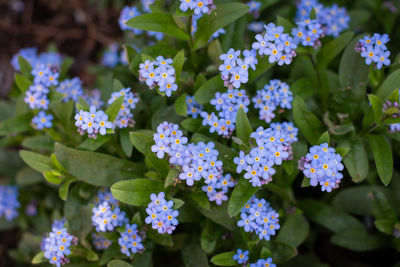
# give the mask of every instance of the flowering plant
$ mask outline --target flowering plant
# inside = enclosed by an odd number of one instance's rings
[[[400,126],[400,73],[398,59],[392,56],[390,38],[394,26],[384,21],[386,33],[354,34],[369,30],[366,24],[373,12],[334,5],[325,5],[316,0],[299,0],[296,4],[262,0],[243,3],[235,1],[191,0],[169,1],[143,0],[122,9],[118,23],[125,36],[123,43],[113,43],[103,52],[95,85],[85,85],[79,77],[69,77],[69,70],[74,60],[58,52],[41,52],[36,48],[21,49],[12,59],[15,78],[9,102],[1,101],[0,144],[1,148],[0,231],[18,226],[22,234],[20,245],[9,253],[14,260],[26,263],[81,266],[210,266],[325,266],[323,262],[343,265],[342,259],[329,260],[326,252],[318,250],[324,246],[337,253],[341,251],[384,251],[386,256],[400,250],[399,194],[400,178],[393,161],[399,156]],[[373,263],[389,265],[393,256]],[[359,261],[370,264],[360,256]]]

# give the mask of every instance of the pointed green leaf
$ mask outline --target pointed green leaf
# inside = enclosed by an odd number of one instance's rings
[[[393,175],[393,160],[392,153],[390,145],[386,139],[382,136],[374,135],[369,135],[366,137],[371,147],[374,157],[376,167],[380,178],[383,184],[386,186],[390,183]]]
[[[344,33],[343,33],[339,36],[328,43],[323,45],[319,51],[317,55],[317,63],[319,68],[326,68],[332,60],[336,58],[338,56],[351,40],[353,38],[354,34],[353,32],[346,32]]]
[[[343,159],[344,164],[351,177],[354,182],[360,182],[364,180],[367,176],[369,168],[369,164],[366,152],[362,140],[358,139],[353,139],[350,145],[350,150]]]
[[[185,58],[184,53],[184,49],[183,49],[179,51],[173,59],[173,60],[172,66],[174,67],[176,76],[176,81],[179,81],[180,79],[181,74]]]
[[[214,96],[216,92],[224,90],[224,83],[220,75],[217,75],[212,78],[201,85],[194,95],[196,100],[199,104],[208,104]]]
[[[31,73],[32,68],[30,64],[24,57],[20,56],[18,56],[18,62],[22,75],[28,79],[31,79],[32,76]]]
[[[393,72],[387,77],[379,88],[376,94],[379,97],[384,100],[386,100],[391,94],[395,89],[399,90],[400,80],[400,69],[399,69]]]
[[[20,156],[26,164],[27,164],[32,168],[40,172],[44,172],[53,170],[53,165],[51,160],[50,157],[42,155],[41,154],[25,150],[20,150],[19,153]]]
[[[241,139],[244,143],[244,144],[248,146],[249,145],[249,141],[250,135],[253,131],[251,127],[250,123],[245,112],[244,112],[243,108],[239,108],[236,118],[236,133],[237,137]]]
[[[178,114],[182,116],[186,116],[187,112],[187,105],[186,100],[187,94],[185,93],[180,96],[179,96],[175,102],[174,106],[177,113]]]
[[[375,95],[371,94],[369,94],[368,97],[374,112],[375,118],[375,122],[377,122],[378,123],[381,119],[383,115],[383,110],[382,112],[383,104],[383,100],[379,97]]]
[[[276,240],[286,243],[294,247],[298,247],[308,236],[309,232],[309,222],[305,219],[303,215],[296,213],[292,213],[287,217],[278,233]]]
[[[10,134],[18,134],[32,129],[32,128],[30,124],[33,116],[32,113],[27,113],[14,117],[13,117],[1,123],[0,124],[0,136],[4,136]]]
[[[17,73],[15,75],[15,81],[18,87],[21,92],[21,93],[25,93],[29,88],[32,84],[32,81],[27,78],[26,77],[21,75]]]
[[[329,132],[327,131],[323,133],[320,137],[318,143],[319,144],[327,143],[329,147],[330,141]]]
[[[124,95],[119,97],[106,109],[105,113],[109,116],[108,120],[112,122],[115,120],[119,112],[123,107],[122,107],[124,100],[125,96]]]
[[[242,177],[234,188],[228,204],[228,214],[232,217],[237,215],[253,195],[258,191],[259,187],[253,187],[249,181],[243,178]]]
[[[218,254],[212,257],[211,260],[212,263],[217,266],[236,266],[237,264],[237,263],[233,258],[233,256],[237,253],[234,251],[229,251],[231,252],[226,252]]]

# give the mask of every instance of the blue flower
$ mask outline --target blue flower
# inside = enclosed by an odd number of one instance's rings
[[[113,43],[108,46],[108,47],[104,52],[102,58],[102,64],[107,67],[113,68],[114,67],[119,63],[120,63],[120,57],[118,51],[118,44],[114,43]]]
[[[40,111],[37,116],[36,116],[32,119],[32,123],[33,125],[36,129],[41,130],[45,128],[51,128],[52,126],[53,115],[49,114],[45,114],[47,113],[43,111]]]
[[[125,227],[125,231],[121,233],[121,237],[117,240],[121,248],[121,253],[122,253],[129,257],[132,254],[141,253],[144,249],[144,247],[142,243],[143,241],[143,237],[142,239],[141,234],[137,228],[136,224],[129,225],[131,224],[126,224]]]
[[[92,241],[95,246],[97,250],[106,250],[112,243],[113,242],[109,240],[100,235],[100,234],[93,232],[91,236],[92,236]]]
[[[238,264],[244,264],[248,261],[249,257],[249,251],[247,250],[237,249],[236,253],[233,257],[234,260],[237,261]]]
[[[72,101],[77,102],[79,101],[79,97],[83,97],[84,96],[84,92],[82,86],[82,82],[78,77],[74,77],[76,78],[62,80],[56,90],[64,95],[63,100],[65,102],[72,100]]]
[[[126,217],[126,213],[115,206],[111,206],[109,202],[105,201],[97,206],[93,207],[92,212],[93,212],[92,219],[92,223],[95,227],[97,232],[101,232],[112,231],[117,227],[123,225],[129,221]]]
[[[179,214],[179,212],[173,209],[173,201],[165,201],[165,195],[162,191],[159,195],[153,194],[152,193],[150,197],[152,201],[148,205],[146,212],[149,216],[145,220],[146,224],[151,224],[153,229],[155,229],[161,234],[167,233],[172,234],[179,222],[176,218]]]
[[[120,15],[119,22],[120,27],[122,31],[128,30],[132,31],[134,34],[138,35],[142,33],[143,31],[139,29],[134,29],[126,25],[126,22],[132,18],[137,16],[141,14],[140,13],[139,10],[135,7],[133,7],[125,6],[122,10]]]
[[[248,267],[277,267],[275,266],[277,265],[272,262],[272,258],[268,258],[266,259],[260,259],[256,261],[258,262],[254,263],[250,263],[250,266]]]
[[[7,221],[11,221],[18,216],[18,208],[20,207],[20,203],[18,200],[18,188],[17,186],[5,185],[0,185],[0,218],[4,217]]]
[[[37,56],[37,48],[35,47],[28,47],[30,48],[25,48],[20,50],[12,57],[11,64],[15,70],[19,71],[20,69],[19,63],[18,60],[19,56],[23,57],[31,66],[33,66],[36,60]]]

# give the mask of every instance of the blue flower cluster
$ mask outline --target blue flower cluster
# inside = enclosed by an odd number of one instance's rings
[[[179,7],[181,11],[185,12],[189,9],[193,11],[195,15],[203,14],[207,14],[211,13],[212,10],[215,9],[215,5],[213,4],[213,0],[180,0],[180,2],[181,2]]]
[[[153,5],[155,0],[141,0],[142,8],[144,12],[151,12],[150,6]]]
[[[28,89],[25,94],[24,102],[28,104],[30,109],[38,109],[47,110],[48,108],[49,102],[48,97],[49,89],[43,85],[41,84],[32,84]]]
[[[81,110],[75,115],[75,125],[79,129],[77,129],[80,134],[83,135],[87,132],[89,138],[97,138],[97,134],[104,135],[107,133],[107,129],[112,129],[113,127],[112,122],[108,121],[108,115],[104,111],[100,110],[96,110],[96,106],[90,106],[89,111]]]
[[[290,123],[282,127],[282,125],[274,124],[274,128],[265,129],[262,127],[257,128],[256,132],[254,132],[249,136],[256,139],[257,147],[251,149],[249,154],[246,154],[242,151],[240,151],[239,156],[234,158],[234,163],[237,164],[237,172],[241,173],[245,170],[244,178],[249,180],[254,187],[269,183],[272,179],[272,175],[276,172],[273,165],[281,165],[283,161],[291,159],[291,155],[292,153],[290,144],[296,139],[295,134],[297,134],[297,129]],[[285,127],[293,129],[290,131]],[[289,138],[292,134],[294,138]]]
[[[118,206],[112,205],[109,202],[105,201],[103,203],[97,206],[93,207],[92,212],[93,213],[92,218],[92,223],[95,227],[97,232],[101,232],[112,231],[117,227],[122,226],[129,222],[125,212],[121,210]]]
[[[63,102],[67,102],[71,100],[75,102],[79,102],[79,97],[83,97],[84,96],[84,92],[82,86],[82,81],[77,77],[75,77],[75,78],[63,80],[56,89],[59,93],[63,94]]]
[[[169,163],[180,166],[181,172],[178,179],[185,181],[188,186],[193,186],[194,182],[203,179],[206,185],[201,188],[206,193],[210,201],[215,201],[218,206],[229,198],[225,195],[230,187],[234,187],[234,182],[230,175],[222,176],[222,162],[217,159],[219,153],[214,147],[214,143],[210,142],[206,144],[202,142],[195,144],[186,144],[188,140],[179,129],[178,125],[166,122],[164,122],[157,127],[157,132],[154,136],[155,145],[152,146],[151,150],[156,153],[158,158],[163,158],[166,153],[169,157]]]
[[[342,163],[342,157],[336,153],[334,148],[328,147],[328,143],[322,143],[324,144],[314,146],[310,148],[309,153],[299,161],[299,169],[302,170],[305,176],[310,179],[310,186],[317,186],[319,183],[322,191],[330,192],[334,189],[338,187],[341,180],[343,176],[340,172],[344,167]]]
[[[210,101],[210,102],[215,108],[218,112],[217,116],[214,112],[210,113],[210,114],[204,111],[199,114],[203,119],[202,124],[210,126],[209,132],[213,133],[215,132],[224,137],[230,137],[235,129],[236,118],[239,108],[243,108],[246,114],[248,111],[248,105],[250,104],[250,100],[247,96],[245,90],[228,89],[226,93],[222,93],[218,92],[215,94],[215,98]]]
[[[266,32],[263,34],[258,34],[255,36],[256,42],[252,43],[252,48],[258,51],[258,54],[261,56],[265,55],[269,57],[268,59],[270,63],[277,62],[280,66],[284,64],[289,65],[292,61],[292,59],[296,56],[296,52],[294,50],[297,46],[292,37],[288,34],[284,32],[284,26],[277,26],[273,23],[269,23],[268,25],[264,25]]]
[[[111,190],[104,188],[102,188],[98,190],[97,194],[94,199],[93,202],[94,205],[98,205],[104,202],[107,202],[112,205],[117,206],[119,205],[119,203],[117,199],[116,200],[110,191]]]
[[[135,35],[139,35],[143,33],[143,30],[139,29],[135,29],[130,27],[126,25],[127,22],[134,17],[141,15],[141,13],[138,9],[137,7],[131,6],[133,7],[125,6],[122,10],[120,15],[119,22],[119,23],[121,30],[126,31],[130,31],[134,33]],[[163,33],[159,32],[147,31],[146,32],[149,36],[153,36],[158,40],[164,39],[163,38]],[[152,1],[147,0],[143,5],[143,11],[147,13],[147,12],[151,12],[149,5],[153,4],[154,0]],[[143,0],[142,3],[144,2]]]
[[[83,98],[89,105],[90,106],[94,106],[97,108],[95,109],[100,109],[103,107],[104,103],[101,99],[101,91],[97,89],[94,89],[87,91]]]
[[[92,241],[95,246],[97,250],[106,250],[112,243],[113,242],[109,240],[100,235],[100,234],[93,232],[92,235]]]
[[[291,109],[291,105],[293,97],[288,84],[277,79],[268,81],[270,82],[265,85],[263,89],[257,91],[252,100],[255,108],[259,109],[259,116],[260,120],[265,120],[268,124],[275,116],[274,110],[275,111],[277,107],[284,109]]]
[[[67,256],[71,254],[71,250],[70,247],[77,245],[78,239],[68,233],[66,228],[58,222],[52,225],[52,230],[49,234],[49,236],[44,238],[42,242],[42,249],[44,252],[44,257],[48,259],[50,264],[53,264],[59,267],[70,262]]]
[[[279,134],[283,140],[290,144],[291,144],[297,141],[298,129],[299,128],[294,127],[294,126],[293,122],[285,122],[279,123],[281,122],[270,123],[270,127],[273,131],[277,131],[281,132]]]
[[[359,40],[358,45],[357,43],[356,51],[360,52],[362,57],[364,57],[367,65],[369,65],[372,63],[376,64],[376,68],[381,70],[382,66],[387,66],[391,63],[390,56],[390,51],[386,48],[386,43],[390,41],[389,36],[386,34],[380,35],[382,34],[375,33],[372,37],[366,36]]]
[[[146,212],[148,215],[145,220],[146,224],[151,224],[153,229],[155,229],[161,234],[166,234],[164,233],[172,234],[178,224],[178,220],[175,218],[179,215],[179,211],[172,209],[174,204],[172,200],[169,201],[165,200],[165,192],[161,192],[157,195],[153,193],[150,197],[151,201],[146,208]]]
[[[145,62],[140,64],[139,69],[140,81],[145,81],[151,90],[156,86],[158,86],[158,90],[163,93],[170,97],[173,91],[177,91],[178,86],[175,83],[176,78],[175,75],[175,68],[171,65],[174,61],[171,59],[166,59],[162,56],[158,56],[155,61],[146,60]]]
[[[249,251],[247,250],[237,249],[236,253],[233,257],[233,260],[237,261],[237,263],[241,265],[245,265],[249,259]]]
[[[133,254],[139,253],[143,251],[144,247],[142,243],[143,242],[143,238],[141,236],[136,224],[126,224],[125,227],[125,231],[121,233],[121,237],[117,240],[121,248],[121,253],[122,253],[129,257]]]
[[[19,56],[23,57],[30,65],[34,68],[41,66],[52,67],[57,66],[58,68],[61,64],[62,60],[60,54],[53,52],[46,52],[39,54],[37,54],[37,48],[35,47],[29,47],[31,48],[26,48],[22,49],[12,57],[11,64],[15,70],[20,71],[20,68],[18,60]]]
[[[194,96],[189,96],[189,94],[186,98],[187,110],[187,115],[191,116],[192,118],[197,119],[200,114],[203,110],[203,106],[196,102]]]
[[[247,23],[247,28],[248,30],[253,32],[260,33],[264,31],[264,25],[266,25],[262,22],[252,22],[248,24]]]
[[[303,21],[309,18],[311,12],[313,8],[316,13],[318,22],[321,24],[325,35],[336,37],[343,31],[348,28],[350,18],[346,12],[346,9],[338,6],[336,3],[329,7],[321,4],[316,0],[301,0],[297,7],[297,12],[296,17],[297,21]]]
[[[121,52],[117,43],[113,43],[108,46],[108,48],[103,52],[101,64],[107,67],[112,68],[119,64],[127,65],[127,59],[126,50],[122,48]]]
[[[400,132],[400,123],[393,123],[395,124],[390,124],[390,132]]]
[[[136,107],[137,102],[138,104],[139,98],[138,94],[131,92],[131,88],[124,88],[120,90],[120,91],[112,93],[110,99],[109,97],[108,103],[109,105],[113,103],[117,98],[121,96],[125,96],[124,99],[123,103],[117,116],[114,123],[115,123],[116,127],[121,128],[134,127],[135,122],[133,118],[133,111]]]
[[[231,47],[226,54],[222,54],[219,58],[222,60],[222,64],[219,66],[219,70],[221,73],[221,77],[224,81],[224,85],[230,89],[235,88],[240,88],[242,84],[248,83],[248,69],[251,68],[254,70],[256,69],[256,65],[258,62],[257,57],[256,59],[257,54],[255,50],[243,50],[243,59],[239,57],[241,56],[241,50],[235,50]]]
[[[249,7],[248,13],[252,14],[252,15],[255,19],[259,17],[260,13],[259,13],[261,6],[261,2],[253,0],[252,0],[247,3],[247,4]]]
[[[237,224],[239,227],[243,227],[246,232],[254,232],[258,235],[259,239],[264,239],[269,241],[271,236],[275,235],[277,230],[280,228],[279,221],[279,215],[270,205],[267,201],[263,199],[259,199],[253,196],[246,204],[241,211],[240,219]]]
[[[4,217],[7,221],[11,221],[18,216],[18,208],[20,207],[20,203],[18,200],[18,187],[9,185],[0,185],[0,218]]]
[[[258,261],[254,263],[250,263],[249,267],[277,267],[275,266],[277,265],[272,262],[272,258],[268,258],[266,259],[262,259],[256,260]]]
[[[300,21],[297,22],[297,27],[292,29],[292,34],[294,37],[293,41],[294,41],[296,45],[300,44],[304,46],[312,46],[315,48],[317,48],[321,46],[320,38],[323,37],[323,31],[320,23],[316,20],[312,20],[308,18],[307,19]]]

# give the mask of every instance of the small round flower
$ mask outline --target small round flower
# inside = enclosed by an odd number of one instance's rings
[[[148,205],[146,212],[149,216],[145,220],[146,224],[151,224],[153,229],[155,229],[161,234],[172,234],[178,224],[178,220],[175,218],[179,215],[179,211],[173,209],[173,205],[174,205],[173,201],[165,201],[165,195],[162,191],[158,196],[152,193],[150,197],[152,201]]]
[[[5,185],[0,185],[0,218],[4,217],[7,221],[11,221],[18,216],[18,208],[20,207],[20,203],[18,200],[18,188],[17,186]]]
[[[121,237],[118,240],[118,244],[120,245],[121,249],[121,253],[122,253],[129,257],[133,254],[140,253],[144,250],[143,242],[144,240],[142,237],[143,234],[139,232],[139,231],[136,224],[126,224],[125,227],[125,231],[121,233]]]
[[[47,113],[44,111],[40,111],[37,116],[36,116],[32,119],[32,123],[35,129],[41,130],[45,128],[51,128],[52,126],[53,115],[49,114],[45,114]]]
[[[234,260],[237,261],[238,264],[246,264],[246,263],[249,259],[249,251],[247,250],[237,249],[236,253],[233,257]]]

